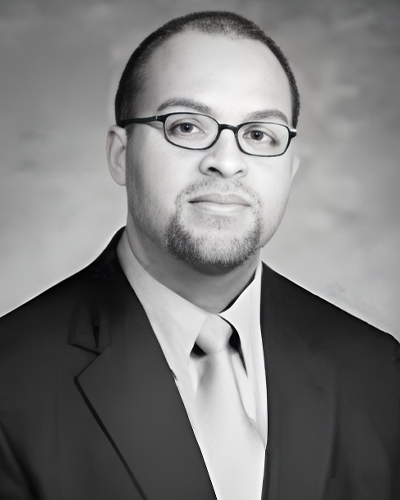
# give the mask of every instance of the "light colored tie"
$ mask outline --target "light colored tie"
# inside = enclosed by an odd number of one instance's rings
[[[247,376],[238,352],[228,344],[233,331],[230,325],[217,315],[210,315],[203,325],[196,343],[206,354],[198,359],[199,381],[195,397],[195,405],[200,425],[202,448],[206,464],[209,464],[210,475],[218,500],[260,500],[263,480],[265,448],[261,438],[245,411],[238,387],[243,386],[239,379]]]

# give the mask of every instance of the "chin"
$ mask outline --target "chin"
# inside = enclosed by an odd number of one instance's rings
[[[169,254],[193,267],[208,272],[225,272],[242,266],[252,258],[258,251],[261,247],[261,225],[256,223],[242,235],[233,234],[227,231],[220,231],[213,229],[202,235],[195,234],[181,225],[179,219],[173,218],[168,227],[166,242],[166,247]]]

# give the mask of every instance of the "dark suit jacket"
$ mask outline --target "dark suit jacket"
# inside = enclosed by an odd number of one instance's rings
[[[0,499],[91,500],[210,500],[215,498],[203,460],[171,373],[141,305],[121,270],[116,253],[118,234],[100,257],[91,265],[3,318],[0,324]],[[267,380],[269,429],[263,499],[274,500],[379,500],[400,499],[400,465],[399,344],[390,336],[345,313],[280,276],[266,266],[263,271],[261,320]]]

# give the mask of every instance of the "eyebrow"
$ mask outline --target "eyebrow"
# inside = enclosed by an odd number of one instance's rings
[[[246,117],[246,121],[261,120],[273,118],[277,118],[283,121],[288,125],[289,121],[287,117],[284,113],[279,110],[275,109],[266,109],[268,110],[263,110],[252,113],[251,113]]]
[[[211,107],[207,105],[197,101],[185,98],[172,98],[165,101],[157,108],[156,112],[159,113],[168,108],[179,107],[189,108],[200,113],[214,116],[215,114]],[[245,118],[243,122],[269,119],[273,118],[283,120],[287,125],[289,122],[287,116],[279,110],[275,109],[267,109],[249,113]]]
[[[183,98],[172,98],[163,102],[157,109],[157,113],[158,113],[168,108],[173,107],[182,107],[189,108],[201,113],[212,115],[213,113],[212,109],[209,106],[194,100]]]

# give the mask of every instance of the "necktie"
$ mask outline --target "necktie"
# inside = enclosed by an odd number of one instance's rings
[[[259,500],[261,496],[264,467],[264,446],[260,436],[246,413],[239,391],[241,377],[247,377],[238,352],[231,347],[229,341],[233,331],[230,325],[217,315],[210,315],[205,322],[198,336],[196,343],[205,354],[198,358],[199,380],[195,396],[195,406],[200,426],[200,436],[204,458],[209,467],[210,475],[218,500]]]

